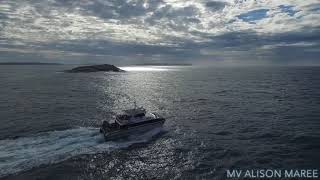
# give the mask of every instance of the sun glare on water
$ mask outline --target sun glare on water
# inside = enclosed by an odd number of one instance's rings
[[[122,69],[126,71],[169,71],[169,68],[168,68],[164,66],[129,66],[125,67],[119,67]]]

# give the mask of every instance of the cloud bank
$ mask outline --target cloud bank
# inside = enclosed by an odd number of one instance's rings
[[[18,59],[41,59],[73,61],[81,59],[88,63],[92,61],[110,59],[125,63],[133,61],[211,61],[227,61],[239,63],[272,63],[287,64],[294,63],[319,64],[320,46],[320,2],[316,0],[303,1],[299,0],[270,0],[266,1],[260,0],[79,0],[75,1],[69,0],[1,0],[0,5],[0,52],[2,56],[1,61],[8,61]]]

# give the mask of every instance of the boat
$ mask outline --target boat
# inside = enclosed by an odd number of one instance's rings
[[[100,131],[104,136],[106,141],[115,140],[128,137],[129,136],[133,134],[144,133],[156,128],[161,128],[165,122],[165,118],[164,118],[156,113],[148,113],[145,111],[147,110],[142,107],[137,107],[136,106],[132,109],[128,109],[123,111],[123,113],[116,115],[115,118],[114,122],[111,123],[107,121],[103,121]]]

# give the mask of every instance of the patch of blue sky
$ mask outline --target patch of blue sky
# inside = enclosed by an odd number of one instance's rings
[[[281,9],[282,12],[286,13],[291,16],[293,16],[298,12],[300,11],[294,9],[294,6],[288,5],[279,5],[281,6],[277,6]]]
[[[267,17],[267,12],[270,10],[266,9],[260,9],[256,10],[250,11],[249,12],[238,15],[237,17],[242,20],[246,22],[253,23],[256,21],[263,19]]]

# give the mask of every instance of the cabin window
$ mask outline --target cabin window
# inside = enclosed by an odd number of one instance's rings
[[[129,120],[130,118],[130,116],[126,115],[121,115],[117,116],[118,119],[123,120]]]
[[[124,125],[120,126],[120,129],[128,129],[128,126],[127,125]]]
[[[142,117],[146,115],[144,113],[140,113],[138,114],[137,114],[133,117]]]

